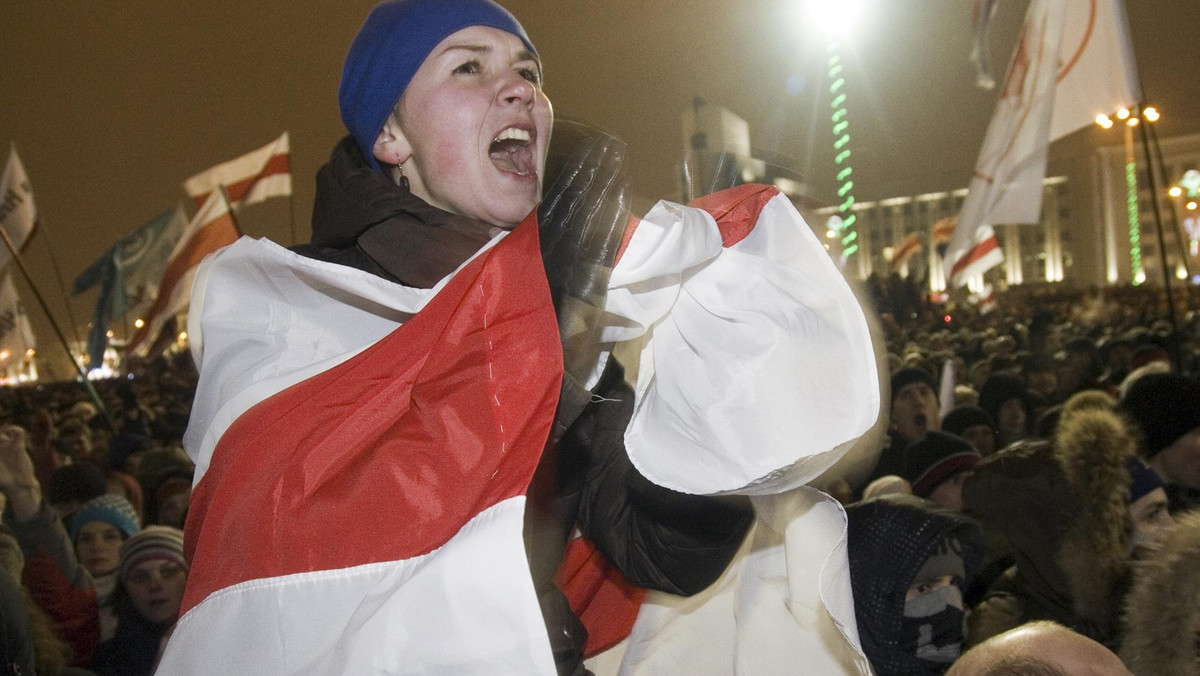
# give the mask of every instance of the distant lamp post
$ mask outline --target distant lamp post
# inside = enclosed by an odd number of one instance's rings
[[[805,25],[821,32],[828,43],[827,74],[832,98],[830,103],[836,170],[839,224],[829,228],[837,234],[841,247],[841,262],[843,266],[859,249],[853,191],[849,127],[845,76],[840,54],[840,42],[849,37],[866,13],[864,0],[842,0],[836,3],[825,0],[807,0],[803,4]]]
[[[1138,118],[1131,115],[1131,111],[1125,107],[1115,112],[1115,117],[1124,122],[1125,171],[1127,194],[1126,209],[1129,235],[1131,272],[1133,284],[1138,285],[1144,282],[1145,276],[1141,253],[1140,220],[1137,179],[1132,130],[1138,122]],[[1096,124],[1104,129],[1109,129],[1115,124],[1108,115],[1097,115]]]

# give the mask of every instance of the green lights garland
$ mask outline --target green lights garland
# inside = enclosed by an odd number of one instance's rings
[[[1126,167],[1127,199],[1127,210],[1129,222],[1129,232],[1132,280],[1133,285],[1140,285],[1139,274],[1142,270],[1140,239],[1140,213],[1138,205],[1138,193],[1135,162],[1127,162]]]
[[[854,200],[852,193],[853,183],[851,179],[852,169],[848,162],[852,152],[848,147],[849,141],[846,101],[847,97],[843,90],[845,83],[837,42],[831,42],[829,46],[828,75],[830,81],[829,90],[833,97],[830,105],[833,110],[831,120],[834,139],[835,163],[839,168],[836,176],[839,184],[836,195],[843,200],[837,209],[842,220],[838,230],[843,248],[841,256],[843,263],[858,250],[857,233],[854,228],[856,216],[852,211]]]

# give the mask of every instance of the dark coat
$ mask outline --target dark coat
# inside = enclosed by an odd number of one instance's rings
[[[1027,442],[1008,448],[981,461],[963,487],[965,510],[981,519],[988,530],[1004,536],[1011,543],[1016,565],[1004,574],[970,616],[969,646],[1032,620],[1053,620],[1115,649],[1119,606],[1128,580],[1128,501],[1130,477],[1126,462],[1134,454],[1134,439],[1125,425],[1111,411],[1080,411],[1061,421],[1053,442]]]

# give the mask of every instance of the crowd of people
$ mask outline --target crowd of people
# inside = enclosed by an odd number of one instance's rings
[[[194,352],[137,364],[112,381],[19,386],[0,391],[0,619],[7,672],[39,674],[266,673],[590,673],[605,655],[654,673],[818,672],[895,674],[1200,674],[1194,613],[1200,528],[1200,400],[1197,295],[1190,286],[1175,303],[1155,288],[1021,287],[1000,294],[994,312],[929,301],[906,279],[868,284],[891,393],[879,403],[868,321],[840,274],[779,191],[746,186],[661,210],[660,221],[631,219],[619,142],[555,125],[536,48],[515,17],[490,0],[388,0],[372,10],[348,52],[338,99],[348,133],[319,173],[312,242],[290,250],[245,238],[209,258],[197,273],[188,326]],[[838,501],[805,485],[869,439],[876,412],[888,429],[870,470],[821,478]],[[610,343],[643,340],[642,380],[636,398]],[[688,647],[651,654],[650,644],[690,633]],[[810,651],[780,668],[783,639]],[[564,587],[591,574],[583,607]],[[642,640],[619,655],[624,636]]]
[[[899,320],[881,307],[892,367],[888,441],[871,476],[852,478],[847,503],[850,570],[860,641],[877,674],[942,674],[955,663],[1064,661],[1063,674],[1086,647],[1101,663],[1114,653],[1135,674],[1188,674],[1196,670],[1193,610],[1198,587],[1200,520],[1192,514],[1200,488],[1200,384],[1177,368],[1198,354],[1187,311],[1178,332],[1154,312],[1163,307],[1158,290],[1130,288],[1005,296],[997,312],[946,318],[945,306]],[[6,507],[0,537],[0,596],[8,663],[39,674],[150,674],[178,611],[188,570],[182,534],[193,468],[180,445],[197,376],[184,354],[131,369],[125,378],[96,382],[103,412],[80,383],[34,385],[0,390],[0,493]],[[991,673],[956,666],[951,673]]]
[[[889,352],[891,387],[888,439],[870,476],[847,484],[850,562],[859,630],[865,650],[879,674],[940,674],[961,658],[979,671],[955,667],[950,673],[993,673],[980,667],[989,651],[1010,652],[1013,633],[1034,622],[1072,631],[1115,654],[1135,674],[1188,674],[1197,672],[1195,636],[1171,631],[1195,625],[1195,519],[1190,516],[1200,492],[1200,386],[1192,375],[1200,347],[1195,337],[1195,292],[1177,289],[1176,319],[1170,316],[1162,287],[1068,288],[1058,285],[1004,293],[995,312],[979,313],[972,307],[907,303],[895,314],[886,295],[875,295]],[[1054,662],[1054,651],[1021,655],[1021,663]],[[995,673],[1093,673],[1061,670]]]

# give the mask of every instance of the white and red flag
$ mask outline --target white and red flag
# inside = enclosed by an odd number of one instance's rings
[[[906,236],[899,245],[895,247],[892,258],[890,262],[890,268],[892,272],[897,272],[910,259],[922,249],[919,233],[913,232]]]
[[[10,151],[3,173],[0,177],[0,226],[4,229],[15,248],[20,251],[35,229],[37,221],[37,212],[32,188],[22,163],[13,144]],[[0,246],[0,271],[7,265],[11,257],[7,246]]]
[[[561,340],[541,260],[536,221],[532,216],[430,290],[403,287],[366,272],[300,256],[265,240],[243,239],[200,265],[188,327],[201,376],[184,445],[197,464],[185,544],[192,564],[182,611],[158,673],[555,674],[555,667],[522,542],[525,492],[549,434],[562,378]],[[634,625],[638,665],[652,665],[681,649],[703,659],[713,655],[687,646],[717,644],[729,660],[754,666],[792,658],[802,645],[822,673],[870,673],[857,643],[844,549],[844,518],[832,500],[801,486],[840,459],[879,416],[879,382],[865,317],[835,265],[787,199],[773,188],[751,185],[695,208],[662,203],[639,223],[611,276],[602,341],[644,337],[634,414],[625,437],[630,457],[646,478],[689,493],[787,493],[789,509],[772,508],[754,543],[772,548],[743,558],[682,645],[663,646],[643,634],[676,610],[653,605]],[[763,599],[732,626],[731,598]],[[720,643],[704,633],[717,626],[723,631]],[[764,642],[780,648],[764,655]]]
[[[233,210],[238,210],[241,206],[258,203],[272,197],[292,195],[289,134],[285,131],[280,137],[263,147],[234,159],[212,167],[193,176],[184,182],[185,192],[195,200],[197,207],[201,206],[216,189],[223,186]]]
[[[946,275],[953,285],[960,286],[1004,260],[993,230],[997,224],[1039,223],[1049,143],[1092,122],[1097,116],[1139,102],[1140,91],[1122,0],[1035,0],[1030,4],[993,118],[989,124],[966,199],[945,255]]]
[[[134,332],[129,341],[129,351],[140,356],[146,355],[168,321],[187,308],[197,267],[204,257],[237,240],[240,234],[227,200],[220,189],[211,194],[186,227],[170,255],[158,286],[157,295],[142,319],[143,325]]]

